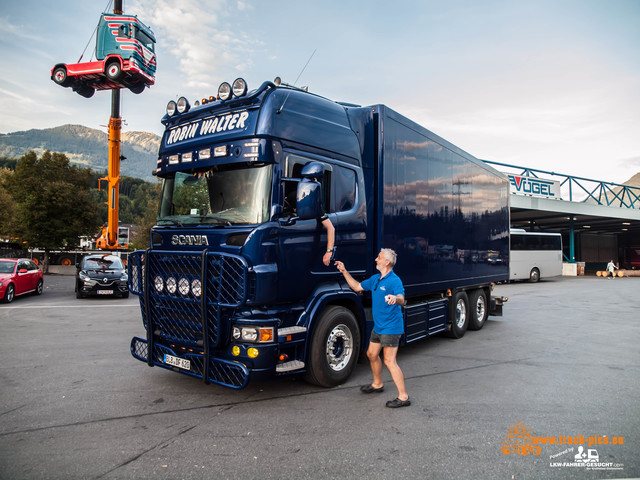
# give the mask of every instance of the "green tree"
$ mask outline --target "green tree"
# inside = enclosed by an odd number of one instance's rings
[[[136,206],[136,211],[144,211],[143,217],[139,217],[137,222],[139,229],[133,237],[132,246],[135,249],[144,249],[149,248],[151,226],[155,225],[157,219],[158,205],[161,193],[161,183],[154,184],[146,183],[139,188],[135,194],[134,203]]]
[[[0,213],[0,239],[10,239],[15,236],[14,232],[15,228],[15,203],[12,196],[7,190],[6,186],[13,181],[13,172],[6,168],[0,168]]]
[[[48,251],[65,246],[76,246],[79,236],[92,234],[97,230],[99,223],[96,203],[92,201],[89,193],[91,186],[92,170],[72,166],[64,154],[46,151],[39,160],[33,150],[18,160],[12,180],[6,186],[15,201],[16,233],[31,246],[44,249],[45,253],[43,270],[46,274],[48,267]]]

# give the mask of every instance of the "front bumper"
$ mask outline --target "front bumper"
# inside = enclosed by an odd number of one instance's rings
[[[208,365],[205,365],[205,356],[203,351],[190,351],[182,352],[157,343],[153,344],[153,355],[149,359],[149,348],[147,340],[138,337],[134,337],[131,342],[131,355],[151,366],[157,366],[205,380],[208,383],[212,383],[235,389],[242,389],[247,385],[250,375],[249,369],[243,364],[237,361],[231,361],[210,356]],[[190,361],[190,369],[186,370],[176,367],[165,362],[165,354]]]

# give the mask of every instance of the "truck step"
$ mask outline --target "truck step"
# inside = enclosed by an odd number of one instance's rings
[[[278,329],[278,335],[280,336],[297,334],[298,333],[302,333],[307,331],[307,328],[302,326],[294,326],[290,327],[282,328]]]
[[[297,360],[287,362],[283,363],[276,366],[276,373],[282,373],[302,369],[305,367],[305,363],[301,361]]]

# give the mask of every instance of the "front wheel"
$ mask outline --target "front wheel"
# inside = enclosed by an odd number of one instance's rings
[[[41,295],[43,292],[43,281],[44,280],[40,279],[37,284],[36,289],[34,292],[34,295]]]
[[[53,77],[53,81],[57,84],[66,87],[69,85],[67,71],[65,67],[59,67],[54,70]]]
[[[315,328],[312,339],[309,356],[309,367],[307,373],[306,380],[314,384],[325,387],[332,387],[342,383],[349,377],[356,365],[360,348],[360,331],[355,317],[351,311],[343,307],[333,306],[326,309],[323,313]]]
[[[6,303],[10,303],[14,300],[15,294],[15,288],[13,284],[9,284],[6,289],[5,294],[3,301]]]

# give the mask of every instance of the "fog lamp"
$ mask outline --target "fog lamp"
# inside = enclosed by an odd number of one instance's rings
[[[230,84],[226,82],[224,82],[219,86],[218,91],[218,97],[222,100],[228,100],[231,98],[232,94],[232,89]]]
[[[232,87],[233,95],[237,97],[240,97],[246,95],[247,91],[247,85],[245,80],[241,78],[238,78],[233,82]]]
[[[251,358],[256,358],[259,354],[259,350],[256,348],[252,347],[247,350],[247,355]]]
[[[172,116],[175,114],[177,107],[176,102],[172,100],[170,101],[169,101],[167,105],[166,110],[167,115]]]
[[[180,97],[178,100],[177,105],[177,112],[181,114],[186,112],[189,111],[190,107],[188,100],[184,97]]]
[[[240,347],[236,345],[232,347],[232,354],[235,356],[239,356],[240,354]]]

